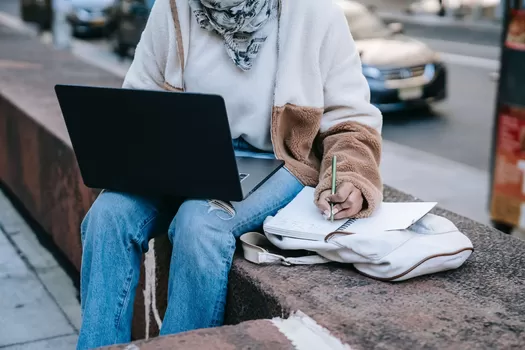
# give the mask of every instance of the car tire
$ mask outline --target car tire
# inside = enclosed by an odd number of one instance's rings
[[[107,39],[111,39],[111,37],[116,30],[110,27],[107,27],[102,30],[102,37]]]
[[[425,103],[420,106],[420,110],[424,112],[431,113],[433,112],[433,105],[430,103]]]
[[[416,107],[415,111],[422,114],[423,115],[433,116],[435,115],[433,107],[434,106],[430,103],[426,103]]]
[[[71,35],[75,38],[79,38],[79,39],[84,37],[85,35],[85,33],[81,33],[75,25],[71,24]]]

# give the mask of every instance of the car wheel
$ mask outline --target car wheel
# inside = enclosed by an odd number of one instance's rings
[[[113,34],[116,31],[113,28],[109,27],[105,27],[102,31],[102,37],[105,38],[110,39]]]
[[[433,112],[433,108],[432,104],[428,103],[424,103],[426,104],[422,104],[419,108],[419,111],[425,113],[432,114]]]
[[[75,38],[82,38],[84,35],[84,33],[82,33],[78,30],[77,26],[73,25],[71,25],[71,35]]]

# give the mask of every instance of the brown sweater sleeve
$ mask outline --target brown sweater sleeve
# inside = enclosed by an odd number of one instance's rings
[[[368,217],[382,201],[382,182],[379,168],[381,152],[381,135],[373,128],[354,121],[347,121],[336,125],[319,135],[319,143],[321,147],[323,157],[321,162],[319,183],[315,192],[315,200],[317,201],[321,192],[331,189],[332,163],[333,154],[337,156],[337,185],[346,182],[350,182],[362,192],[364,199],[363,208],[356,217]]]

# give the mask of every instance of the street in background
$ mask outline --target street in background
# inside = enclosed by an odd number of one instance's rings
[[[96,35],[106,36],[111,32],[114,6],[115,0],[20,0],[21,10],[22,17],[24,21],[34,23],[43,31],[51,28],[53,21],[53,8],[60,8],[59,13],[63,8],[67,7],[66,16],[68,22],[72,28],[73,35],[77,36]]]
[[[430,103],[445,100],[447,92],[447,70],[437,54],[424,43],[403,34],[403,25],[399,23],[391,23],[387,27],[379,17],[360,3],[347,0],[341,0],[337,2],[344,10],[352,34],[360,54],[363,67],[363,73],[367,79],[371,90],[371,102],[383,111],[393,111],[416,107],[425,107]]]

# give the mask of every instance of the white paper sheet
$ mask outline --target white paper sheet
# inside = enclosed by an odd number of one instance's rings
[[[280,235],[305,239],[323,240],[327,234],[340,230],[347,232],[360,233],[405,229],[426,215],[438,202],[383,202],[376,210],[371,217],[363,219],[339,220],[332,222],[324,218],[314,203],[314,187],[305,187],[290,204],[285,207],[272,219],[265,223],[264,228],[267,232]]]

